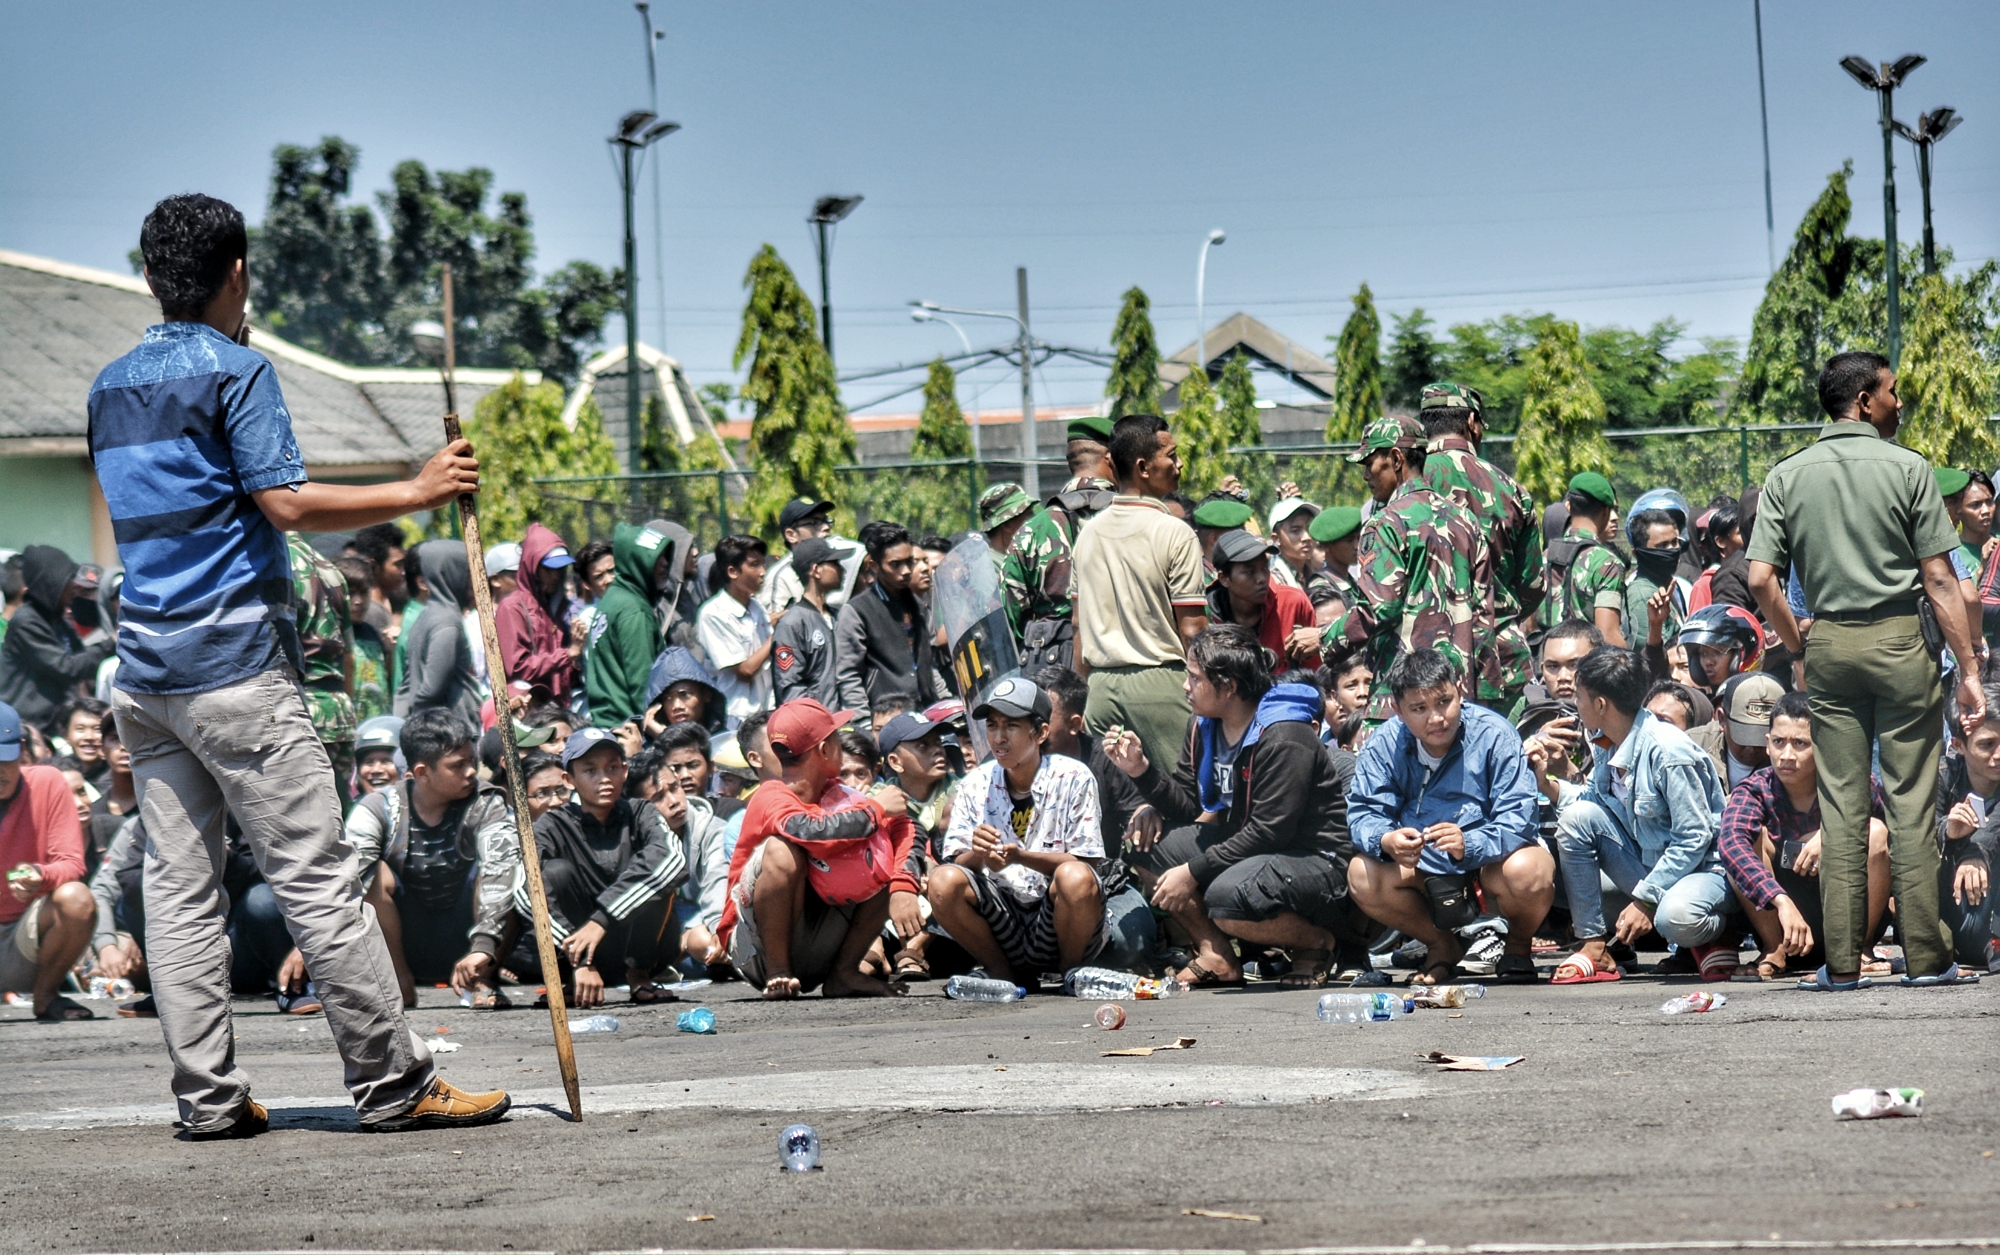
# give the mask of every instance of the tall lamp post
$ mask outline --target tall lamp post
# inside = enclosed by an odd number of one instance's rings
[[[911,319],[919,323],[939,322],[951,328],[959,337],[965,354],[969,359],[972,353],[968,338],[956,322],[931,309],[919,306],[911,308]],[[971,425],[972,459],[976,463],[981,461],[980,420],[977,390],[972,393],[973,407],[973,417]]]
[[[1893,160],[1893,140],[1895,136],[1892,103],[1894,89],[1916,68],[1928,60],[1919,54],[1908,54],[1893,62],[1883,62],[1877,67],[1858,55],[1846,57],[1839,63],[1857,82],[1878,95],[1880,107],[1880,125],[1884,148],[1884,187],[1886,270],[1888,322],[1888,356],[1893,366],[1899,363],[1901,342],[1900,297],[1896,226],[1896,207]]]
[[[829,228],[843,220],[864,200],[859,194],[851,196],[830,195],[818,198],[807,220],[815,229],[815,241],[821,288],[821,319],[823,343],[830,359],[833,355],[833,324],[830,300],[829,268],[830,262]]]
[[[1924,273],[1931,276],[1937,273],[1931,206],[1931,147],[1963,121],[1953,108],[1945,106],[1921,115],[1915,129],[1901,122],[1894,123],[1897,133],[1914,144],[1917,151],[1923,206],[1923,245]]]
[[[1026,317],[1008,313],[949,307],[926,301],[912,301],[913,318],[920,313],[1003,319],[1014,322],[1019,332],[1018,344],[1022,365],[1022,403],[1023,417],[1022,476],[1023,486],[1031,499],[1040,501],[1037,445],[1032,397],[1032,342]],[[1026,309],[1026,268],[1017,268],[1017,282],[1024,314]]]
[[[626,363],[627,398],[625,468],[628,475],[639,472],[643,427],[640,370],[638,354],[638,264],[634,217],[636,168],[647,147],[681,128],[677,122],[659,121],[653,111],[636,110],[625,115],[608,141],[618,150],[624,220],[625,318],[627,356]]]
[[[1205,268],[1207,255],[1211,246],[1217,246],[1226,242],[1226,233],[1220,228],[1209,231],[1199,251],[1197,274],[1197,368],[1205,373],[1207,368],[1205,349]]]

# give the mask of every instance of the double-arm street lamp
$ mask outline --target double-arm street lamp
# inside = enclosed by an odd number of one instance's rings
[[[1931,150],[1933,145],[1958,126],[1963,118],[1947,105],[1921,115],[1915,129],[1899,121],[1894,123],[1896,131],[1916,147],[1923,206],[1923,244],[1924,274],[1937,274],[1937,269],[1932,220],[1931,179]]]
[[[1839,63],[1859,84],[1878,95],[1880,124],[1884,149],[1884,188],[1888,342],[1888,356],[1893,366],[1899,362],[1901,342],[1899,271],[1893,153],[1894,125],[1892,99],[1894,91],[1913,70],[1926,62],[1927,58],[1917,54],[1908,54],[1892,62],[1883,62],[1878,66],[1859,56],[1848,56]]]
[[[624,219],[624,242],[627,411],[626,417],[625,464],[627,474],[636,474],[640,468],[640,452],[643,436],[641,373],[638,352],[638,264],[634,217],[635,175],[640,160],[649,146],[681,128],[677,122],[658,120],[656,114],[647,110],[634,110],[621,119],[616,133],[607,140],[618,152]]]
[[[1199,251],[1197,274],[1197,369],[1207,372],[1207,361],[1205,351],[1205,268],[1207,255],[1211,246],[1219,246],[1226,242],[1226,233],[1220,228],[1209,231]]]

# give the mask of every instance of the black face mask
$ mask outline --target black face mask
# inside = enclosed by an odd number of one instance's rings
[[[71,617],[76,624],[88,631],[101,626],[100,608],[94,598],[89,596],[78,596],[71,601],[69,608]]]
[[[1686,546],[1686,541],[1680,541],[1671,546],[1654,548],[1634,546],[1633,553],[1640,571],[1655,582],[1662,583],[1673,575]]]

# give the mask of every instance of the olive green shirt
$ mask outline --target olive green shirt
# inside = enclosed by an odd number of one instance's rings
[[[1825,423],[1815,443],[1775,464],[1765,481],[1747,557],[1783,570],[1796,566],[1809,604],[1816,614],[1866,612],[1891,602],[1911,600],[1922,591],[1920,559],[1947,554],[1960,544],[1938,491],[1930,464],[1916,452],[1880,436],[1873,426],[1859,420]]]

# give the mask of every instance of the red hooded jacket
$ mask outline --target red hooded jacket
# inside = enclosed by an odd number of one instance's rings
[[[25,863],[34,866],[42,875],[45,890],[84,878],[84,854],[82,830],[68,781],[60,771],[48,765],[22,765],[19,784],[0,823],[0,865],[10,869]],[[18,900],[12,893],[0,892],[0,924],[13,923],[24,915],[29,904]]]
[[[545,688],[557,703],[566,705],[577,678],[577,667],[567,652],[568,626],[557,621],[537,595],[535,577],[544,559],[553,551],[566,548],[561,538],[540,523],[531,523],[524,534],[517,588],[496,605],[496,623],[502,657],[509,678]]]

